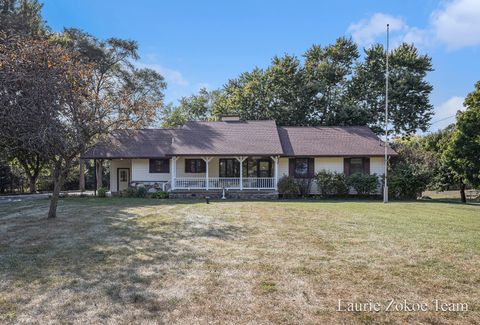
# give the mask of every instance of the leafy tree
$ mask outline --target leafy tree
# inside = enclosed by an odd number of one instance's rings
[[[304,72],[305,77],[304,85],[307,91],[307,95],[308,107],[312,109],[311,116],[309,116],[309,124],[316,125],[363,125],[367,122],[362,118],[365,114],[356,114],[348,97],[348,91],[351,81],[352,74],[355,62],[359,57],[358,47],[351,39],[343,38],[338,38],[336,43],[323,48],[318,45],[314,45],[303,54],[305,59],[304,66]]]
[[[0,33],[3,33],[4,37],[8,37],[13,35],[17,36],[21,35],[36,38],[44,37],[48,31],[48,28],[42,18],[40,13],[43,5],[36,0],[0,0]]]
[[[444,156],[447,160],[451,169],[462,182],[461,190],[462,202],[466,202],[465,189],[465,181],[476,188],[480,188],[480,82],[477,82],[474,91],[466,97],[464,104],[466,108],[465,112],[461,112],[457,113],[457,120],[455,129],[448,147],[445,152]]]
[[[389,54],[389,116],[392,126],[392,133],[401,134],[411,134],[418,130],[427,131],[433,112],[433,108],[429,101],[429,95],[433,88],[425,79],[428,72],[432,71],[431,58],[426,55],[419,55],[417,50],[414,46],[403,43]],[[365,60],[357,65],[349,95],[360,110],[365,112],[368,119],[368,124],[375,132],[381,132],[384,126],[385,113],[385,85],[386,53],[382,45],[374,45],[370,48],[365,50]]]
[[[80,154],[84,152],[105,135],[116,129],[127,127],[139,127],[151,122],[163,96],[156,87],[161,76],[142,70],[130,69],[127,76],[112,78],[117,72],[115,66],[108,71],[91,62],[85,62],[85,57],[74,50],[62,48],[47,41],[23,40],[6,46],[2,44],[0,48],[0,82],[2,86],[0,100],[0,144],[8,148],[10,144],[9,139],[13,138],[30,139],[23,142],[26,150],[48,157],[52,165],[52,174],[54,186],[48,217],[55,218],[60,190],[69,170]],[[115,97],[109,97],[115,90],[120,94]]]
[[[167,105],[162,111],[162,127],[180,127],[188,121],[191,120],[207,120],[212,118],[213,105],[220,94],[220,91],[216,90],[210,92],[205,88],[201,88],[198,94],[187,97],[182,97],[178,106],[174,106],[171,104]]]
[[[294,56],[288,55],[273,58],[270,65],[264,69],[256,68],[249,72],[244,72],[237,78],[229,80],[214,99],[213,103],[207,107],[211,111],[207,116],[225,113],[235,113],[245,120],[274,119],[280,125],[300,126],[307,125],[368,125],[376,132],[382,132],[384,125],[385,87],[385,50],[380,44],[365,50],[365,58],[360,58],[357,46],[351,39],[339,38],[335,43],[324,47],[315,44],[303,54],[303,62]],[[432,115],[432,106],[428,100],[432,87],[425,79],[428,72],[432,71],[431,60],[428,56],[419,54],[413,45],[402,44],[390,53],[390,118],[392,122],[392,134],[408,134],[427,129]],[[188,111],[194,107],[182,104],[180,109],[169,109],[166,115],[181,125],[186,120],[204,118]],[[173,124],[167,121],[167,125]]]
[[[90,79],[91,94],[88,105],[104,114],[99,117],[105,120],[115,116],[116,127],[121,128],[136,127],[136,128],[149,126],[156,122],[163,105],[164,93],[166,86],[163,76],[151,69],[139,69],[131,62],[138,59],[138,46],[135,41],[112,38],[102,41],[91,35],[78,29],[65,29],[63,33],[51,36],[50,41],[61,46],[70,52],[77,53],[79,60],[92,68],[93,72]],[[97,188],[103,187],[103,161],[98,161]]]
[[[270,66],[265,70],[256,68],[251,72],[242,73],[237,79],[229,80],[222,91],[222,95],[218,102],[214,104],[215,114],[224,113],[234,113],[239,114],[242,119],[252,120],[273,119],[277,121],[280,125],[309,125],[308,121],[310,114],[309,108],[306,100],[302,69],[300,61],[294,56],[286,55],[282,57],[274,57]]]

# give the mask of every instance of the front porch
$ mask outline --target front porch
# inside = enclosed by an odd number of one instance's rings
[[[235,157],[210,157],[172,157],[171,162],[172,166],[171,171],[171,180],[168,185],[170,191],[226,190],[228,191],[235,190],[241,191],[248,190],[270,190],[276,192],[278,180],[278,167],[279,157],[275,156],[267,157],[249,157],[245,156]],[[195,173],[202,174],[197,176],[190,176]],[[180,168],[180,172],[176,172]]]

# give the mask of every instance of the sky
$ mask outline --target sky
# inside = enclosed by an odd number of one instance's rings
[[[391,30],[390,39],[393,47],[403,41],[415,44],[422,54],[428,54],[432,59],[434,71],[427,76],[434,88],[430,99],[436,110],[430,130],[434,131],[455,121],[454,115],[462,106],[464,97],[473,90],[475,82],[480,80],[480,0],[396,0],[276,1],[256,0],[219,1],[91,0],[45,0],[42,15],[53,31],[60,31],[65,27],[77,27],[102,39],[114,37],[136,40],[139,44],[140,59],[137,65],[155,69],[163,75],[167,81],[166,102],[177,102],[181,97],[193,94],[201,88],[216,89],[241,73],[257,67],[263,68],[268,66],[273,56],[287,53],[300,57],[312,44],[327,45],[333,43],[336,38],[343,36],[351,37],[362,49],[376,42],[385,43],[385,26],[389,22]]]

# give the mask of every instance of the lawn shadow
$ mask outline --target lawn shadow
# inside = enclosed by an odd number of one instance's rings
[[[175,308],[183,297],[172,292],[162,293],[164,280],[173,276],[177,279],[188,277],[193,264],[208,262],[209,257],[196,249],[195,243],[202,239],[225,240],[235,240],[245,234],[245,230],[230,224],[185,218],[167,217],[155,214],[140,216],[128,211],[131,206],[115,206],[95,205],[90,201],[88,208],[74,200],[64,201],[59,210],[59,217],[55,220],[47,220],[43,214],[45,207],[26,213],[22,219],[13,223],[11,218],[0,218],[0,228],[6,228],[6,235],[0,237],[0,285],[0,291],[7,291],[11,285],[21,292],[9,303],[35,309],[29,311],[40,315],[49,313],[66,321],[76,321],[85,313],[93,311],[101,316],[102,312],[94,301],[107,300],[111,302],[106,305],[115,314],[121,314],[126,307],[152,319]],[[29,204],[29,209],[37,209],[39,204]],[[150,200],[139,200],[146,204]],[[27,311],[19,309],[18,314]],[[0,321],[2,316],[0,305]],[[38,293],[31,296],[30,292]]]

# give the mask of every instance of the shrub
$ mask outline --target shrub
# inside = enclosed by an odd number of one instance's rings
[[[299,179],[295,179],[295,181],[298,186],[299,192],[302,197],[308,196],[310,193],[311,185],[314,179],[312,178],[297,178]]]
[[[415,199],[421,196],[422,192],[427,189],[427,185],[431,177],[428,171],[417,166],[401,162],[396,164],[390,173],[389,178],[389,195],[394,198],[403,199]]]
[[[281,195],[285,198],[297,197],[300,193],[299,187],[294,178],[290,176],[284,176],[279,179],[278,184],[278,190]]]
[[[317,183],[318,189],[321,195],[324,197],[332,195],[344,195],[348,194],[348,187],[345,175],[342,173],[333,172],[322,170],[315,175],[315,179]]]
[[[333,187],[336,195],[343,196],[348,195],[349,189],[347,182],[347,179],[345,175],[346,174],[334,172],[333,179]]]
[[[139,186],[141,187],[138,187],[136,191],[136,195],[134,196],[141,198],[145,198],[148,192],[148,190],[143,186]]]
[[[323,197],[334,194],[333,183],[333,173],[323,169],[315,175],[315,179],[317,183],[318,189],[320,193]]]
[[[159,192],[152,193],[150,197],[156,199],[165,199],[169,198],[169,193],[167,192],[161,191],[157,191]]]
[[[128,187],[127,189],[122,192],[122,196],[127,197],[135,197],[136,195],[136,189],[132,187]]]
[[[107,196],[107,191],[109,190],[105,187],[102,187],[97,190],[98,197],[102,197],[103,198]]]
[[[368,195],[373,193],[377,190],[378,182],[378,178],[376,174],[371,175],[359,173],[355,173],[347,178],[348,185],[355,189],[358,195]]]

